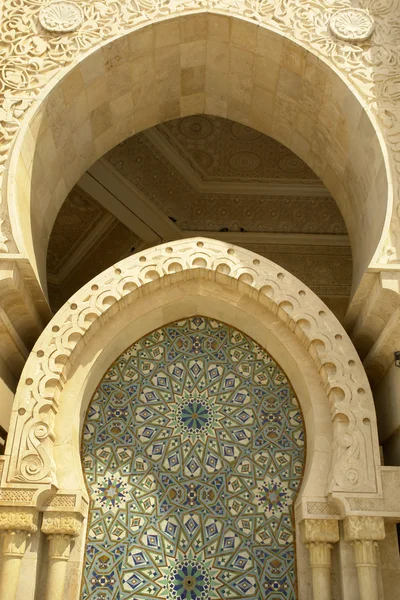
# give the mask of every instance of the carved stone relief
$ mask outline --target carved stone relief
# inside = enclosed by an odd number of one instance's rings
[[[81,8],[72,2],[62,1],[56,1],[44,6],[39,13],[39,21],[43,28],[50,32],[65,33],[74,31],[83,23],[83,16]]]
[[[68,376],[69,368],[77,358],[81,342],[98,319],[112,306],[114,315],[119,302],[124,298],[122,305],[135,301],[144,285],[173,275],[174,281],[185,280],[185,271],[190,270],[195,278],[216,278],[223,274],[241,286],[241,293],[248,293],[266,306],[294,331],[309,352],[321,375],[330,404],[332,417],[340,426],[334,449],[331,491],[338,494],[356,492],[377,493],[379,486],[376,467],[379,461],[373,401],[366,376],[359,359],[347,335],[339,323],[315,295],[292,276],[276,265],[243,249],[215,241],[197,238],[189,240],[182,240],[151,249],[129,258],[106,271],[81,289],[56,315],[40,337],[28,361],[16,395],[15,406],[19,409],[11,426],[18,434],[11,452],[13,458],[3,482],[26,482],[49,485],[57,482],[52,447],[53,415],[57,412],[58,397]]]
[[[346,9],[339,11],[332,16],[329,22],[330,29],[336,37],[342,40],[352,42],[360,42],[366,40],[372,35],[374,28],[374,20],[365,10],[353,8],[348,10]]]
[[[400,245],[399,230],[399,183],[400,179],[399,120],[399,95],[398,72],[400,61],[400,48],[398,42],[398,29],[400,21],[400,6],[397,0],[361,0],[360,5],[364,12],[356,11],[349,0],[301,0],[290,2],[283,0],[239,0],[235,2],[224,0],[209,0],[201,4],[205,11],[218,11],[241,16],[272,28],[300,43],[339,70],[350,86],[360,95],[371,114],[376,116],[386,141],[396,179],[395,196],[395,212],[383,262],[397,262],[396,246]],[[66,31],[75,19],[69,16],[64,20],[59,17],[60,26],[65,33],[61,36],[42,29],[39,16],[45,14],[43,3],[32,0],[26,0],[15,6],[14,0],[4,0],[2,7],[0,65],[2,74],[0,88],[0,171],[4,171],[9,151],[24,115],[46,85],[60,70],[100,44],[151,20],[198,10],[198,2],[171,0],[167,2],[137,0],[106,3],[77,0],[73,5],[76,16],[80,10],[84,14],[85,25],[73,31]],[[372,26],[370,19],[375,23],[374,35],[361,42],[351,43],[357,33],[357,40],[365,38]],[[3,225],[0,242],[5,246],[10,229]],[[0,217],[8,224],[7,207],[3,204]],[[48,17],[44,23],[56,29],[56,17],[50,24]],[[332,29],[344,38],[340,40],[332,34]],[[60,15],[70,15],[70,11],[62,10]],[[65,7],[73,3],[58,3]]]

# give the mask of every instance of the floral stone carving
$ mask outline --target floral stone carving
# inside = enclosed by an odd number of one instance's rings
[[[329,25],[332,32],[338,39],[353,42],[363,41],[369,38],[372,34],[375,26],[373,18],[365,10],[353,8],[341,10],[334,14],[329,21]]]
[[[51,32],[65,33],[74,31],[83,23],[83,14],[81,8],[75,4],[65,1],[56,1],[44,6],[39,13],[39,21],[43,28]]]

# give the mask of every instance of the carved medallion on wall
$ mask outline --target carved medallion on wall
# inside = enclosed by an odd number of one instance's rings
[[[64,1],[55,1],[42,8],[39,14],[39,21],[43,28],[51,32],[65,33],[75,31],[83,22],[83,14],[81,8],[72,2]]]
[[[344,9],[337,12],[332,16],[329,22],[330,29],[337,38],[345,41],[354,42],[364,41],[372,35],[375,25],[373,18],[369,14],[368,12],[362,9],[353,8],[351,9]]]

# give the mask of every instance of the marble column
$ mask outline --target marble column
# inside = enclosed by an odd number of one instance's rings
[[[2,507],[0,510],[0,531],[2,539],[1,552],[0,591],[0,596],[1,600],[15,600],[17,591],[22,560],[25,553],[28,541],[31,534],[37,531],[37,519],[38,513],[34,508],[18,507]]]
[[[301,524],[302,540],[309,550],[310,562],[312,573],[313,600],[331,600],[332,595],[331,586],[331,553],[333,546],[339,539],[339,532],[338,521],[333,519],[305,519]]]
[[[43,517],[42,530],[48,537],[48,566],[45,596],[45,600],[62,600],[64,592],[66,575],[67,563],[69,559],[71,547],[74,538],[79,535],[82,522],[82,515],[72,512],[45,512]]]
[[[344,530],[345,540],[352,543],[354,551],[355,561],[358,577],[360,600],[378,600],[379,596],[377,572],[377,554],[376,552],[377,542],[384,539],[385,535],[385,529],[383,517],[359,516],[349,516],[344,519]]]

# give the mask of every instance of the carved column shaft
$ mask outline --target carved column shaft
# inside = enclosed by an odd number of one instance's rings
[[[49,562],[45,596],[45,600],[62,600],[64,592],[67,565],[73,540],[79,534],[82,521],[82,516],[75,513],[49,512],[44,514],[42,527],[42,531],[47,534],[49,546],[48,551]]]
[[[308,548],[310,557],[310,565],[312,570],[313,600],[331,600],[331,553],[334,543],[339,540],[339,534],[338,521],[325,519],[320,520],[308,519],[302,522],[302,535],[303,541]]]
[[[377,572],[377,557],[376,553],[377,541],[385,538],[385,531],[383,518],[379,517],[347,517],[344,522],[345,540],[352,542],[357,570],[360,596],[360,600],[379,600],[379,594]]]
[[[0,579],[0,596],[1,600],[15,600],[17,591],[22,560],[26,550],[28,540],[31,534],[37,530],[36,522],[37,518],[36,510],[32,508],[16,507],[2,507],[0,510],[0,531],[2,538],[2,553]]]

